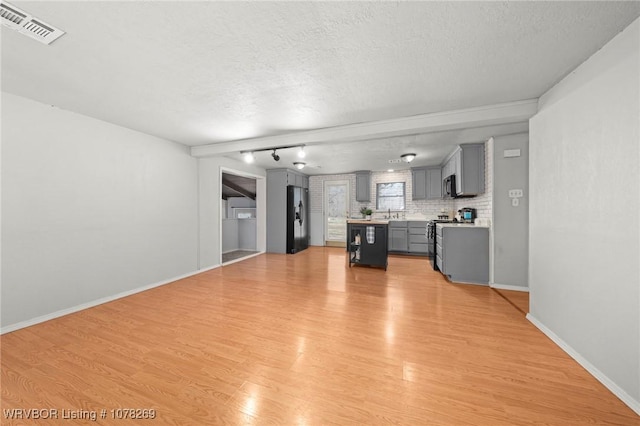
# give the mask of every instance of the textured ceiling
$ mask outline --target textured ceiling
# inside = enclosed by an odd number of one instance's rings
[[[2,90],[191,146],[253,138],[536,98],[601,47],[640,15],[639,2],[316,2],[91,2],[10,2],[68,33],[48,47],[2,27]],[[321,166],[309,173],[329,173],[377,166],[406,148],[442,154],[458,140],[478,141],[488,131],[471,127],[450,132],[335,145],[330,149],[309,147],[309,162]],[[357,167],[344,156],[363,155],[370,167]],[[509,126],[492,130],[496,135],[515,130]],[[268,155],[259,165],[274,166]]]

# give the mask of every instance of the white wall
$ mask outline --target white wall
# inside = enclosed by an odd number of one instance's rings
[[[199,246],[199,268],[204,269],[219,266],[221,262],[221,205],[222,201],[221,194],[221,175],[223,171],[233,174],[256,178],[256,232],[257,236],[256,245],[256,250],[265,252],[266,246],[266,173],[264,169],[223,157],[198,158],[199,221],[200,225]]]
[[[548,92],[539,100],[539,112],[530,120],[530,266],[531,320],[553,338],[624,401],[640,414],[640,230],[639,222],[640,178],[639,120],[640,114],[640,19],[636,21]]]
[[[197,270],[197,163],[184,146],[6,93],[2,93],[2,326],[4,331],[19,324],[108,297],[164,281]]]

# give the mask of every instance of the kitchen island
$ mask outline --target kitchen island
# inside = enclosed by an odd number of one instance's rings
[[[351,219],[347,221],[347,241],[348,263],[350,268],[354,264],[383,267],[386,271],[388,263],[388,221],[384,220],[367,220]]]

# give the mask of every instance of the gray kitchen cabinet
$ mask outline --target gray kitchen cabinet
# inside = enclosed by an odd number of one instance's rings
[[[462,144],[458,146],[443,165],[441,179],[443,179],[451,175],[455,175],[456,179],[456,192],[457,196],[469,197],[478,195],[485,192],[485,150],[484,143],[475,143],[471,144]]]
[[[408,252],[412,254],[422,254],[426,255],[428,252],[428,242],[426,234],[427,221],[408,221],[408,232],[409,236],[408,247]]]
[[[427,170],[423,166],[418,168],[411,168],[412,178],[412,199],[415,200],[427,199]]]
[[[282,168],[283,169],[273,169],[267,170],[267,188],[266,192],[267,206],[266,218],[267,224],[267,248],[267,252],[276,253],[286,253],[287,249],[287,185],[299,186],[304,188],[305,180],[308,188],[308,177],[305,175],[296,171]]]
[[[388,227],[389,236],[388,247],[388,251],[399,252],[406,252],[408,247],[408,229],[406,221],[390,221]]]
[[[485,146],[483,142],[476,144],[467,144],[461,145],[460,153],[457,165],[457,169],[460,174],[460,180],[459,193],[463,195],[477,195],[485,192]]]
[[[437,199],[442,198],[442,171],[440,167],[417,167],[412,169],[412,200],[431,199]]]
[[[440,167],[430,167],[426,169],[426,199],[430,200],[435,199],[441,199],[443,195],[442,192],[442,175]]]
[[[466,226],[449,226],[437,225],[436,238],[436,265],[440,271],[452,281],[466,283],[487,284],[489,280],[489,229],[484,227]]]
[[[444,164],[442,167],[442,179],[443,179],[451,175],[455,175],[456,173],[456,159],[455,152],[456,154],[458,147],[454,152],[448,159]]]
[[[424,255],[428,254],[428,247],[426,235],[426,231],[427,221],[390,221],[388,230],[389,236],[388,248],[390,252],[394,252],[398,254],[403,254]]]
[[[371,171],[356,171],[356,201],[361,202],[367,202],[371,201],[370,191],[371,175]]]

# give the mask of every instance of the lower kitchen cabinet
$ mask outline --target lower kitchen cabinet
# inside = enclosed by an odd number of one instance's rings
[[[428,255],[428,247],[426,235],[426,231],[427,221],[389,221],[389,251],[400,254]]]
[[[408,245],[408,234],[406,226],[404,227],[389,227],[389,251],[398,252],[406,252]]]
[[[426,233],[427,221],[408,221],[408,232],[409,236],[408,247],[408,252],[411,254],[428,255],[428,249]]]
[[[387,231],[388,229],[386,224],[374,224],[370,225],[356,224],[348,224],[347,228],[349,240],[348,246],[349,266],[356,264],[383,267],[386,271],[388,256]]]
[[[439,270],[452,281],[464,283],[489,284],[489,229],[485,227],[467,226],[456,226],[436,225],[436,265]]]

